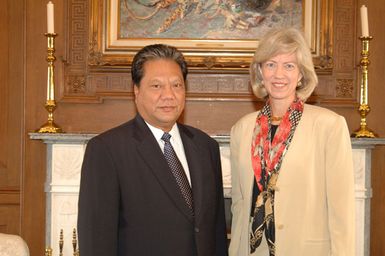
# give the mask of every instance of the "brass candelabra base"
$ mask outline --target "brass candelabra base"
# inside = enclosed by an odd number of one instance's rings
[[[353,133],[353,137],[356,138],[373,138],[377,137],[373,132],[367,129],[361,129],[357,130],[357,131]]]
[[[46,105],[45,103],[45,108],[48,112],[48,118],[47,122],[40,127],[36,132],[43,133],[61,133],[62,131],[62,129],[56,124],[55,123],[53,117],[53,113],[56,108],[56,102],[53,100],[47,100]]]
[[[358,112],[359,112],[361,117],[360,128],[354,132],[351,136],[357,138],[374,138],[378,136],[373,132],[367,127],[366,118],[367,115],[370,111],[370,107],[366,104],[360,105]]]
[[[59,127],[53,122],[48,122],[46,123],[40,128],[35,132],[42,133],[62,133],[62,129]]]

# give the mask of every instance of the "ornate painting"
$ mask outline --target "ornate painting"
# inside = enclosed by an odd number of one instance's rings
[[[274,27],[278,27],[293,26],[302,29],[302,0],[242,0],[238,1],[234,0],[170,0],[166,1],[142,0],[120,0],[118,5],[119,21],[119,39],[151,38],[166,39],[174,38],[218,40],[254,40],[261,37],[266,31]]]
[[[331,48],[325,46],[325,42],[330,42],[332,13],[329,9],[329,0],[91,0],[92,7],[90,43],[92,47],[90,51],[89,66],[129,66],[136,51],[146,45],[154,43],[164,43],[174,45],[184,52],[191,69],[215,69],[235,71],[247,69],[254,51],[258,44],[259,39],[271,28],[292,26],[303,30],[313,53],[317,64],[318,60],[328,61]]]

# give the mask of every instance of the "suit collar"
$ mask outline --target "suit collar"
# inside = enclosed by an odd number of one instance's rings
[[[139,114],[134,118],[135,128],[134,138],[138,141],[137,147],[138,151],[141,156],[143,160],[149,167],[161,186],[165,191],[178,209],[193,223],[193,217],[190,210],[184,200],[166,161],[160,148],[158,143],[149,128],[144,121],[142,117]],[[188,158],[186,152],[186,157]]]

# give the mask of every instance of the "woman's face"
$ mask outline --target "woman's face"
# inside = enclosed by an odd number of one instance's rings
[[[296,54],[292,53],[290,54],[279,54],[269,59],[261,64],[261,71],[263,79],[263,84],[268,93],[270,101],[275,102],[281,102],[285,104],[291,104],[294,100],[296,96],[296,88],[299,81],[301,80],[302,76],[299,69]]]

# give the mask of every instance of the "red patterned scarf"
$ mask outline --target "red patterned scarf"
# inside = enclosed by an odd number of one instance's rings
[[[275,185],[282,162],[284,156],[287,151],[297,126],[302,115],[304,104],[301,100],[296,100],[291,104],[278,127],[273,140],[271,140],[271,109],[268,101],[262,109],[257,118],[252,140],[251,154],[252,162],[252,166],[259,192],[252,215],[252,224],[250,238],[250,246],[252,254],[260,244],[264,232],[269,248],[270,256],[275,255],[275,244],[274,207],[274,193]]]

